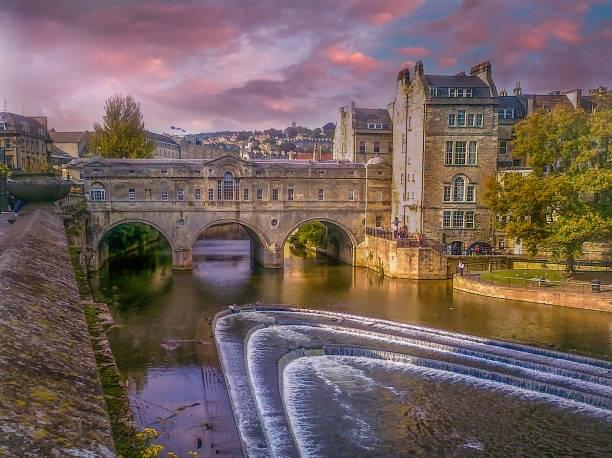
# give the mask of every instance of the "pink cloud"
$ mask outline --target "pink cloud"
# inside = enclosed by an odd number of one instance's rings
[[[358,51],[351,51],[338,46],[334,46],[327,50],[327,55],[331,63],[348,68],[357,73],[366,73],[376,69],[379,65],[376,60]]]
[[[455,57],[439,57],[438,62],[441,66],[446,67],[450,67],[454,66],[458,63],[458,59]]]
[[[398,51],[401,54],[408,57],[424,57],[429,55],[431,51],[427,48],[423,47],[406,47],[404,48],[399,48]]]

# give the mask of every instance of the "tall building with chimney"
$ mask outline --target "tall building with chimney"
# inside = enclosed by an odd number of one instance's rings
[[[393,144],[392,219],[407,225],[409,232],[419,232],[452,248],[453,252],[459,253],[476,245],[488,247],[493,245],[494,227],[493,214],[481,203],[486,180],[495,178],[498,152],[498,95],[492,76],[491,65],[488,61],[473,67],[468,76],[464,72],[454,75],[431,75],[424,72],[423,63],[418,61],[412,72],[406,68],[399,73],[395,99],[391,106],[393,128]]]

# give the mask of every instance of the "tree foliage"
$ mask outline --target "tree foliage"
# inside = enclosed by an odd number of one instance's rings
[[[289,237],[289,243],[296,248],[304,248],[306,247],[315,248],[321,245],[325,240],[327,236],[327,230],[324,224],[317,221],[310,222],[303,225]]]
[[[139,105],[131,95],[124,96],[116,93],[106,101],[102,126],[98,123],[94,123],[94,132],[91,139],[89,149],[91,154],[112,158],[150,158],[155,147],[154,143],[146,138],[142,113]]]
[[[568,272],[573,270],[574,259],[581,251],[584,242],[609,241],[612,234],[612,154],[611,147],[612,111],[608,103],[600,103],[596,112],[591,114],[571,108],[559,107],[549,112],[542,110],[531,115],[515,126],[513,156],[526,158],[529,166],[534,170],[528,174],[505,172],[498,179],[489,181],[484,197],[485,204],[499,216],[500,224],[508,236],[519,239],[532,255],[541,250],[549,250],[556,258],[566,260]]]

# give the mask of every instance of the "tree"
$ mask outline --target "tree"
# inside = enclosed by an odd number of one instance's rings
[[[526,158],[533,171],[527,174],[507,172],[489,181],[484,197],[485,204],[499,216],[500,224],[508,236],[521,240],[531,254],[541,250],[550,250],[555,258],[565,260],[568,274],[574,271],[574,259],[581,251],[584,242],[609,241],[612,234],[612,155],[610,139],[612,134],[611,108],[602,103],[594,114],[565,107],[559,107],[549,112],[542,110],[531,115],[515,126],[513,156]]]
[[[154,143],[147,138],[140,106],[131,95],[123,96],[118,93],[106,100],[105,109],[105,114],[103,118],[103,126],[98,123],[94,123],[94,132],[91,138],[89,147],[90,153],[112,158],[150,158],[155,147]]]

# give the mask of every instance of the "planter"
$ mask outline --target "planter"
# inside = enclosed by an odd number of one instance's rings
[[[7,179],[7,191],[16,198],[28,202],[53,202],[62,199],[68,195],[72,186],[72,182],[63,180],[61,176],[54,174],[46,174],[12,173]]]

